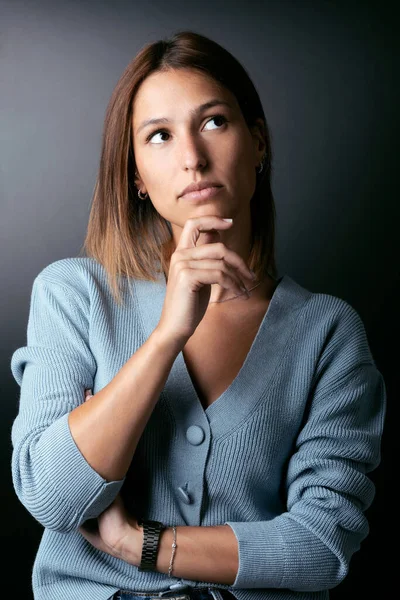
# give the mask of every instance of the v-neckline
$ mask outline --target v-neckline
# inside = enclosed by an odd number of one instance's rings
[[[265,397],[279,369],[286,347],[292,336],[302,308],[313,294],[285,273],[280,277],[252,344],[239,372],[229,386],[214,402],[204,408],[196,392],[181,351],[177,355],[160,394],[160,400],[173,415],[178,431],[184,431],[194,423],[207,423],[212,428],[214,437],[227,434],[242,423],[254,407]],[[149,337],[158,325],[164,304],[167,284],[159,262],[155,281],[133,279],[135,300],[133,308],[138,311],[145,341]]]
[[[249,364],[251,361],[252,356],[256,351],[259,345],[262,344],[263,330],[267,326],[268,316],[278,288],[284,278],[284,275],[277,279],[277,282],[270,300],[257,331],[249,350],[237,374],[227,388],[210,404],[206,407],[204,407],[198,394],[194,383],[190,374],[182,350],[180,353],[181,363],[181,372],[190,387],[200,406],[206,415],[212,410],[213,405],[219,402],[226,396],[231,394],[238,385],[237,380],[241,380],[246,371],[249,369]]]

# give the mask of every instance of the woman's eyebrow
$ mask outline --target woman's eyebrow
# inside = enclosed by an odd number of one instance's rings
[[[225,105],[232,109],[232,105],[225,101],[217,99],[213,99],[194,108],[189,111],[189,115],[192,117],[197,115],[206,109],[211,108],[217,105]],[[138,134],[141,130],[150,125],[161,124],[166,124],[171,122],[171,120],[165,117],[161,117],[159,118],[154,118],[143,121],[137,129],[136,134]]]

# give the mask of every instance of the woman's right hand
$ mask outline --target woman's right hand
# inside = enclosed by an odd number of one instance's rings
[[[242,286],[249,287],[249,283],[255,282],[251,272],[243,259],[235,252],[227,248],[222,242],[208,243],[196,246],[200,233],[207,232],[218,233],[218,229],[225,230],[232,226],[232,222],[228,222],[217,216],[203,216],[188,219],[183,228],[178,245],[171,256],[165,300],[157,329],[164,337],[183,346],[194,332],[202,319],[207,309],[211,292],[211,284],[218,283],[221,287],[232,291],[234,295],[243,294]]]

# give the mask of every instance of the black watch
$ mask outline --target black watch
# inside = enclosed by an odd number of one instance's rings
[[[140,566],[138,568],[139,571],[155,571],[156,567],[157,553],[159,544],[160,534],[166,527],[162,522],[151,520],[147,520],[139,519],[138,524],[143,527],[143,534],[144,532],[142,551]]]

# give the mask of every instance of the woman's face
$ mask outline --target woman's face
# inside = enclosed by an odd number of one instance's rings
[[[234,95],[209,76],[187,69],[153,73],[140,86],[133,105],[133,139],[136,167],[139,174],[134,181],[143,194],[147,192],[151,201],[158,213],[171,223],[174,234],[180,231],[188,218],[210,214],[226,218],[249,220],[250,202],[256,183],[256,168],[259,164],[265,149],[263,130],[257,126],[250,132]],[[193,182],[197,183],[208,179],[223,186],[216,195],[200,202],[193,203],[180,196],[184,188]],[[141,127],[145,120],[163,118],[169,121]],[[212,101],[219,101],[214,106],[198,110],[201,105]]]

